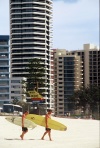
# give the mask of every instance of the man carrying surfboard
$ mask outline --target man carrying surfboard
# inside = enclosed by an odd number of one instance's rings
[[[52,111],[53,110],[49,109],[48,108],[47,113],[45,116],[45,121],[46,125],[45,130],[46,130],[43,135],[41,139],[42,140],[44,140],[45,135],[48,134],[50,142],[51,140],[52,142],[51,135],[51,130],[48,125],[48,119],[52,117],[51,116]]]
[[[23,115],[22,116],[22,134],[20,136],[23,141],[24,135],[28,132],[28,128],[26,127],[24,127],[24,120],[26,117],[27,114],[28,116],[28,111],[25,111]]]

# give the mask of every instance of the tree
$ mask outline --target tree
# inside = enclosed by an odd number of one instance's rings
[[[98,107],[100,96],[100,86],[96,86],[95,84],[93,85],[89,85],[86,87],[82,87],[78,90],[74,92],[73,96],[71,96],[71,100],[72,98],[75,104],[76,108],[83,108],[85,112],[88,106],[89,111],[93,113],[98,111]]]
[[[45,77],[44,79],[46,70],[45,67],[45,65],[42,59],[33,58],[35,59],[30,59],[28,65],[27,63],[26,72],[28,73],[27,76],[27,83],[26,81],[27,90],[32,90],[36,88],[39,89],[37,87],[41,88],[42,87],[45,85]]]
[[[30,97],[28,91],[33,91],[31,90],[37,89],[35,90],[39,92],[37,93],[40,93],[43,97],[43,93],[46,91],[42,88],[44,87],[48,84],[46,84],[45,76],[46,70],[44,61],[41,59],[33,58],[35,59],[30,59],[29,62],[26,67],[27,77],[26,75],[27,80],[22,82],[22,83],[26,83],[26,94],[29,98]],[[36,104],[38,111],[39,113],[40,111],[40,105],[38,103]],[[44,107],[43,110],[45,110]]]

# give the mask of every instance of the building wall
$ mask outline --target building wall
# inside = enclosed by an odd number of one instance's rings
[[[92,84],[96,84],[94,85],[100,86],[100,49],[94,45],[90,44],[84,44],[83,47],[83,49],[79,50],[71,51],[67,51],[64,49],[54,49],[54,75],[55,93],[55,114],[59,115],[63,115],[67,113],[67,112],[71,112],[72,110],[73,105],[72,102],[69,102],[68,97],[73,94],[74,91],[78,89],[79,89],[80,86],[86,86]]]
[[[19,101],[23,101],[26,102],[26,84],[22,82],[27,80],[25,79],[27,78],[21,77],[15,77],[17,78],[13,77],[11,78],[10,79],[10,93],[11,91],[10,95],[11,101],[15,100],[15,99]]]
[[[84,86],[86,86],[92,84],[96,84],[98,87],[100,84],[100,75],[99,77],[100,71],[100,66],[99,68],[100,62],[100,49],[96,46],[92,44],[83,44],[83,49],[79,50],[72,51],[67,53],[68,54],[79,55],[83,63],[82,62],[83,67],[82,69],[83,73],[82,71],[83,77],[83,82]]]
[[[85,66],[84,64],[85,79],[85,86],[87,86],[89,84],[96,84],[98,86],[100,85],[100,81],[99,70],[99,64],[100,58],[99,54],[100,50],[94,45],[88,44],[84,44],[84,60]]]
[[[36,58],[40,58],[44,61],[46,70],[45,73],[45,88],[41,88],[45,90],[44,94],[45,102],[46,106],[47,104],[47,108],[51,108],[51,102],[50,100],[52,96],[51,95],[51,69],[50,63],[51,59],[51,52],[52,40],[51,42],[52,34],[52,0],[26,0],[10,0],[10,23],[11,49],[11,77],[27,77],[27,73],[25,69],[26,66],[29,60],[29,59]]]
[[[9,69],[9,59],[10,61],[9,54],[9,36],[7,35],[0,35],[0,104],[2,105],[4,101],[8,101],[10,100],[9,95],[9,72],[10,74]]]
[[[56,50],[54,56],[54,62],[55,78],[54,82],[55,84],[55,114],[60,116],[67,114],[67,112],[72,112],[73,108],[73,102],[70,101],[69,98],[73,93],[75,90],[79,89],[80,86],[83,85],[83,78],[81,74],[82,66],[82,62],[79,56],[75,55],[66,55],[66,50]]]

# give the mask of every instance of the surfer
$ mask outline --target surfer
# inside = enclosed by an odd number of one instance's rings
[[[49,109],[48,108],[47,113],[45,116],[45,121],[46,125],[45,130],[46,130],[43,135],[41,139],[42,140],[44,140],[45,135],[48,134],[50,142],[51,140],[52,142],[51,135],[51,130],[48,125],[48,119],[52,117],[51,116],[52,111],[53,110]]]
[[[28,111],[25,111],[23,115],[22,116],[22,134],[20,136],[23,141],[24,135],[28,132],[28,128],[24,126],[24,120],[26,117],[27,114],[28,116]]]

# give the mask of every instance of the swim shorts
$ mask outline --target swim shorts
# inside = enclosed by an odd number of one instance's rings
[[[22,127],[22,131],[24,132],[28,131],[28,128],[26,127]]]
[[[51,129],[50,128],[46,128],[46,131],[50,131]]]

